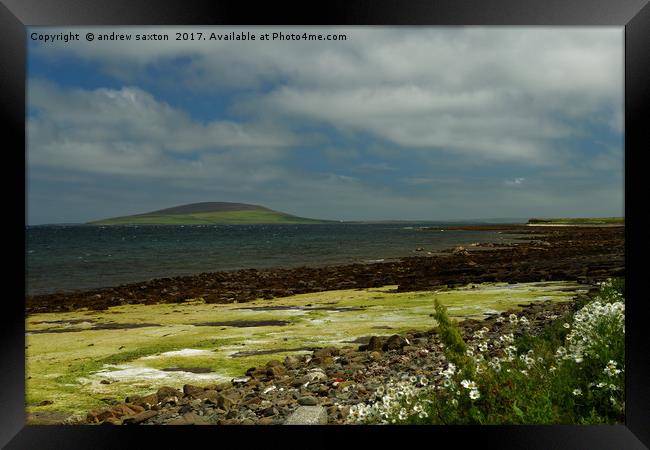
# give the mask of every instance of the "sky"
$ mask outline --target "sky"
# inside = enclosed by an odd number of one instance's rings
[[[27,82],[27,224],[73,223],[146,212],[193,202],[222,201],[252,203],[300,216],[336,220],[453,220],[491,218],[622,216],[624,204],[623,95],[623,28],[583,27],[239,27],[109,27],[29,28]],[[275,33],[345,35],[345,40],[260,40],[261,35]],[[228,32],[255,34],[256,41],[217,40]],[[96,37],[114,32],[132,35],[132,41],[100,40]],[[169,35],[169,41],[135,41],[135,34]],[[64,42],[61,33],[78,33],[81,40]],[[176,40],[176,33],[194,33],[195,40]],[[58,36],[58,41],[44,42],[44,35]],[[85,40],[90,31],[96,38]]]

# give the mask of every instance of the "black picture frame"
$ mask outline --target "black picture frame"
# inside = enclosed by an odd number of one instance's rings
[[[473,441],[478,445],[497,448],[538,448],[641,449],[650,446],[650,382],[648,340],[644,333],[644,291],[641,283],[645,274],[642,242],[644,199],[642,183],[644,167],[641,159],[649,149],[648,128],[641,118],[650,116],[650,7],[647,0],[500,0],[484,1],[450,0],[397,2],[385,0],[336,0],[317,5],[307,1],[298,5],[221,0],[203,1],[140,0],[107,2],[99,0],[3,0],[0,4],[0,107],[4,132],[5,175],[2,179],[6,200],[13,202],[3,221],[5,232],[4,241],[12,243],[6,262],[7,289],[3,292],[1,321],[2,367],[0,374],[0,445],[13,449],[130,447],[135,439],[168,449],[174,441],[204,439],[224,446],[226,437],[240,439],[240,445],[249,445],[251,439],[292,446],[329,442],[329,446],[345,444],[350,437],[360,437],[367,442],[397,438],[400,445],[437,445],[446,439],[457,445]],[[617,26],[625,28],[625,152],[626,351],[626,422],[618,426],[373,427],[313,427],[309,428],[263,427],[102,427],[25,426],[25,395],[24,308],[25,226],[25,116],[26,26],[121,25],[245,25],[558,25]]]

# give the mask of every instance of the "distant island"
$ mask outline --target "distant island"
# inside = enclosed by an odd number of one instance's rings
[[[159,224],[174,225],[225,224],[307,224],[330,223],[333,221],[322,220],[300,217],[285,213],[272,210],[262,206],[242,203],[222,202],[203,202],[182,205],[141,214],[110,218],[89,222],[89,224],[102,225]]]

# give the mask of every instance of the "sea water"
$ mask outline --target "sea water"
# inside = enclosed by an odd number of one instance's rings
[[[256,269],[380,262],[406,256],[421,255],[460,245],[466,246],[475,242],[510,242],[513,236],[493,231],[437,230],[419,230],[422,226],[435,227],[430,223],[341,224],[260,225],[130,225],[126,226],[70,225],[47,225],[26,227],[26,291],[28,295],[81,290],[137,282],[155,278],[252,268]],[[451,224],[438,225],[443,229]]]

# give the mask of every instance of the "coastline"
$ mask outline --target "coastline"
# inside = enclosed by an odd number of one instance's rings
[[[103,347],[97,342],[108,339],[115,343],[110,357],[92,357],[89,349],[75,355],[88,363],[74,363],[84,370],[66,374],[66,369],[56,378],[71,385],[110,363],[128,361],[144,356],[203,347],[173,338],[160,338],[171,331],[160,326],[172,311],[188,325],[189,314],[200,316],[209,309],[222,308],[259,310],[263,301],[265,310],[288,309],[274,304],[288,302],[296,310],[295,299],[304,297],[303,303],[315,314],[326,308],[362,316],[364,305],[384,303],[377,298],[395,298],[405,294],[406,308],[423,292],[482,292],[483,286],[501,283],[515,290],[527,283],[544,285],[571,282],[590,290],[595,282],[624,274],[623,229],[584,227],[537,230],[522,226],[499,226],[499,231],[525,235],[515,244],[478,243],[467,248],[458,247],[434,256],[406,257],[394,262],[308,268],[219,272],[179,278],[158,280],[79,294],[46,296],[28,299],[27,316],[31,318],[29,354],[45,356],[41,342],[55,342],[57,337],[68,335],[86,349],[88,332],[93,334],[94,350]],[[438,337],[424,322],[393,323],[381,332],[373,319],[365,326],[378,329],[376,335],[369,329],[359,330],[364,339],[339,346],[321,338],[308,344],[288,342],[278,356],[271,351],[252,358],[235,358],[240,376],[228,380],[248,379],[245,383],[228,381],[208,384],[198,381],[162,386],[175,394],[167,398],[159,390],[154,404],[151,389],[140,383],[134,383],[125,402],[112,399],[112,406],[97,409],[97,403],[88,403],[86,418],[61,414],[56,405],[61,404],[56,397],[37,397],[30,401],[30,423],[141,423],[145,424],[190,423],[247,424],[250,418],[230,413],[229,398],[242,407],[245,400],[267,405],[254,423],[264,424],[283,423],[302,397],[315,397],[328,412],[328,423],[341,423],[347,411],[327,399],[342,398],[340,389],[349,385],[350,402],[365,398],[378,380],[367,382],[368,370],[377,377],[385,376],[372,367],[391,367],[393,376],[400,371],[429,370],[432,375],[439,367],[418,368],[418,355],[424,351],[441,354]],[[479,327],[496,325],[495,318],[514,313],[527,315],[540,327],[571,307],[572,301],[548,301],[544,293],[531,293],[532,301],[523,301],[504,312],[503,306],[483,320],[468,318],[460,320],[461,330],[468,336]],[[133,339],[139,340],[139,329],[149,332],[155,346],[139,350],[128,346]],[[304,388],[290,385],[312,375],[315,371],[322,371],[323,381]],[[278,328],[242,328],[242,336],[273,335]],[[339,299],[361,294],[361,313]],[[284,390],[298,393],[299,399],[264,391],[284,384]],[[134,322],[129,310],[143,311],[136,324],[121,331],[120,322]],[[351,382],[341,388],[323,380],[333,378]],[[47,316],[47,320],[34,328],[34,316]],[[200,356],[181,361],[197,367]],[[180,294],[169,299],[159,295],[165,290]],[[401,344],[394,348],[385,347],[388,338]],[[373,335],[380,348],[368,348]],[[40,362],[55,371],[56,362]],[[207,422],[201,415],[207,412],[215,416]],[[94,321],[104,315],[108,326]],[[131,293],[130,298],[120,300],[119,293]],[[256,366],[247,372],[244,367],[249,361]],[[167,363],[164,370],[182,370]],[[245,405],[248,410],[258,410],[255,403]],[[330,366],[342,358],[349,363]],[[224,322],[224,326],[248,326]],[[324,296],[320,303],[313,301],[320,295]],[[186,324],[177,330],[182,331],[188,332]],[[559,292],[574,290],[557,287]],[[84,329],[75,329],[79,322]],[[183,358],[170,359],[176,363]]]
[[[524,235],[521,243],[511,244],[480,243],[464,248],[448,249],[439,253],[425,256],[407,256],[395,261],[390,261],[334,266],[267,269],[248,269],[229,272],[215,272],[169,278],[163,278],[107,288],[78,292],[26,296],[26,314],[69,311],[82,309],[103,310],[113,306],[132,304],[179,303],[196,298],[202,298],[208,303],[222,303],[245,302],[260,298],[270,299],[305,293],[354,288],[370,288],[396,284],[401,292],[483,282],[525,282],[547,280],[599,280],[624,273],[624,227],[530,227],[526,225],[479,225],[452,228],[474,230],[496,230],[502,233]]]

